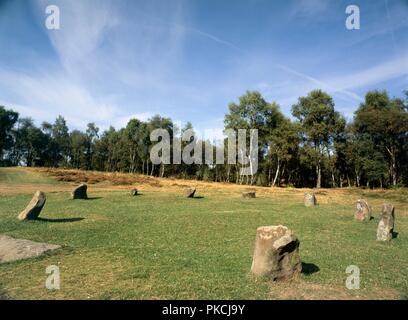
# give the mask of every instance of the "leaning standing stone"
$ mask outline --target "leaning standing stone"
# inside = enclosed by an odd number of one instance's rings
[[[88,199],[87,192],[87,185],[85,184],[81,184],[71,192],[71,195],[72,199]]]
[[[40,214],[43,207],[44,207],[46,200],[45,192],[37,191],[28,205],[18,216],[19,221],[20,220],[33,220],[37,219]]]
[[[130,190],[130,195],[132,196],[136,196],[138,194],[138,190],[137,189],[134,189]]]
[[[394,208],[395,207],[390,204],[384,204],[382,208],[382,211],[380,215],[380,221],[378,225],[377,232],[377,240],[380,241],[390,241],[393,237],[394,223],[395,221]]]
[[[307,207],[315,206],[317,203],[317,201],[314,193],[305,193],[304,196],[304,205]]]
[[[188,188],[186,189],[185,190],[185,196],[189,198],[193,198],[196,191],[196,188]]]
[[[255,198],[256,196],[256,192],[243,192],[242,195],[244,198]]]
[[[354,215],[354,217],[356,220],[363,221],[369,221],[371,218],[371,208],[367,202],[368,201],[362,200],[364,199],[359,199],[356,204],[356,207],[357,209]]]
[[[257,229],[255,248],[251,270],[251,272],[257,276],[267,276],[272,278],[272,280],[281,280],[289,278],[293,275],[301,272],[302,266],[299,251],[299,241],[292,231],[284,226],[280,225],[278,226],[264,226]]]

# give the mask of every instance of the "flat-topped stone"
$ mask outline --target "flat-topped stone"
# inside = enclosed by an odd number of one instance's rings
[[[244,198],[256,198],[256,192],[252,191],[250,192],[243,192],[242,195]]]
[[[369,221],[371,218],[371,208],[366,200],[360,199],[356,202],[356,211],[354,215],[354,218],[359,221]]]
[[[391,241],[393,237],[395,219],[394,206],[390,204],[384,204],[380,215],[380,220],[377,229],[377,240],[380,241]]]
[[[307,207],[311,207],[316,205],[317,203],[317,201],[314,193],[305,193],[304,196],[304,205]]]
[[[272,278],[272,280],[283,280],[289,278],[294,275],[301,272],[302,265],[299,253],[299,241],[292,231],[285,226],[279,225],[277,226],[262,226],[257,229],[255,247],[251,269],[251,272],[257,276],[266,276]]]

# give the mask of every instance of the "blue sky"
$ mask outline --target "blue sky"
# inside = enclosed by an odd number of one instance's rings
[[[66,118],[70,127],[84,129],[87,123],[93,121],[105,130],[111,124],[118,128],[125,125],[130,118],[135,117],[144,120],[157,113],[169,117],[182,124],[189,120],[200,130],[223,127],[223,120],[229,103],[234,101],[247,90],[259,90],[268,101],[276,101],[289,117],[292,104],[301,96],[316,88],[321,88],[333,96],[338,110],[349,119],[364,97],[365,92],[372,89],[387,89],[392,96],[402,96],[402,91],[408,88],[408,0],[345,1],[317,0],[165,0],[126,1],[118,0],[78,1],[38,0],[0,0],[0,104],[18,111],[24,116],[30,116],[38,123],[44,120],[52,122],[59,113]],[[349,31],[345,26],[345,8],[350,4],[358,5],[361,13],[361,29]],[[45,8],[51,4],[59,5],[61,17],[61,30],[48,30],[45,26]]]

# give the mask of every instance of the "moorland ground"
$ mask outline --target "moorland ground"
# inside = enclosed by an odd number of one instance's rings
[[[313,208],[303,207],[303,194],[307,189],[253,187],[172,179],[163,179],[127,174],[112,174],[71,170],[12,168],[0,168],[0,233],[19,238],[62,245],[61,249],[37,258],[10,263],[0,264],[0,298],[9,299],[399,299],[408,297],[408,189],[387,190],[341,189],[321,189],[316,192],[319,205]],[[267,279],[254,278],[250,273],[256,228],[260,226],[284,224],[294,231],[300,240],[300,252],[304,270],[301,275],[287,282],[272,283]],[[376,242],[376,231],[380,209],[384,200],[396,206],[396,238],[389,243]],[[27,204],[37,189],[47,193],[47,202],[41,214],[42,220],[23,222],[17,220],[17,215]],[[365,223],[354,221],[355,200],[366,198],[373,208],[374,219]],[[53,291],[45,289],[46,269],[50,264],[59,266],[61,274],[61,289]],[[349,290],[345,288],[346,268],[350,265],[359,266],[361,273],[361,289]],[[78,182],[87,182],[90,200],[71,200],[69,193]],[[182,189],[187,186],[196,186],[198,190],[195,199],[184,199]],[[241,192],[254,189],[257,193],[257,199],[242,199]],[[135,186],[141,194],[132,198],[127,191]]]

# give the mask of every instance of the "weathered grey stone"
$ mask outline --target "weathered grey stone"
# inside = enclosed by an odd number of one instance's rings
[[[276,226],[265,226],[257,228],[256,240],[251,272],[257,276],[266,276],[272,278],[272,280],[282,280],[287,279],[296,274],[301,272],[302,268],[302,265],[299,253],[299,241],[292,231],[286,227],[281,225]]]
[[[256,192],[243,192],[242,195],[244,198],[255,198],[256,196]]]
[[[39,256],[46,252],[46,251],[53,250],[60,248],[60,246],[51,244],[34,242],[29,240],[21,239],[17,239],[4,235],[0,235],[0,263],[10,262]]]
[[[380,241],[388,241],[392,240],[393,236],[394,227],[395,219],[394,207],[390,204],[384,204],[380,215],[380,219],[377,230],[377,240]]]
[[[307,207],[315,206],[317,203],[317,201],[314,193],[305,193],[304,196],[304,205]]]
[[[22,221],[23,220],[33,220],[37,219],[40,214],[42,209],[45,205],[46,199],[45,193],[41,192],[42,191],[37,191],[34,195],[32,199],[26,208],[18,215],[18,219]]]
[[[363,221],[369,221],[371,218],[371,208],[366,200],[360,199],[356,202],[356,209],[357,209],[354,215],[354,217],[356,220]]]
[[[82,184],[77,187],[71,192],[71,198],[74,199],[88,199],[87,192],[87,186],[86,184]]]
[[[134,189],[130,190],[130,195],[132,196],[136,196],[138,194],[138,190],[137,189]]]
[[[185,189],[184,193],[186,197],[191,198],[193,198],[195,194],[196,190],[196,188],[188,188],[186,189]]]

